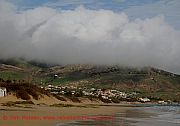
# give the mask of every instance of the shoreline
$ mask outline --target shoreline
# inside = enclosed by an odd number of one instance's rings
[[[22,125],[29,126],[42,126],[40,125],[47,126],[56,126],[56,124],[67,123],[74,121],[83,120],[95,119],[100,118],[100,119],[104,118],[108,119],[106,118],[112,119],[112,116],[118,113],[124,113],[127,111],[131,110],[135,107],[148,107],[156,105],[163,105],[157,103],[151,102],[147,103],[133,102],[122,102],[117,104],[115,103],[88,103],[90,102],[84,103],[63,102],[59,102],[47,105],[48,104],[37,104],[37,102],[34,104],[34,102],[30,101],[24,104],[23,105],[22,100],[18,101],[14,99],[12,106],[8,106],[4,105],[3,107],[3,103],[7,103],[5,99],[6,102],[1,101],[0,108],[0,118],[1,126],[18,126]],[[28,104],[29,102],[31,103],[32,102],[33,104]],[[13,104],[16,103],[18,104]]]

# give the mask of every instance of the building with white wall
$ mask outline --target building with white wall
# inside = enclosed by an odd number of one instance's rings
[[[0,97],[5,97],[7,95],[7,91],[6,88],[2,87],[0,87]]]

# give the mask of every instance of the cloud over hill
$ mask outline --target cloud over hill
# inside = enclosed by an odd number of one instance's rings
[[[46,7],[38,7],[18,12],[18,11],[14,5],[4,0],[0,0],[0,58],[3,59],[15,57],[24,57],[29,60],[33,59],[49,63],[70,64],[82,63],[87,64],[115,64],[135,66],[151,66],[158,67],[180,73],[180,35],[180,31],[176,30],[167,23],[166,23],[162,14],[151,18],[130,20],[127,14],[123,12],[114,12],[110,10],[105,10],[101,9],[97,10],[91,10],[81,6],[73,10],[58,10]]]

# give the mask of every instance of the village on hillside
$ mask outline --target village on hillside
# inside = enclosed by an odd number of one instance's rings
[[[120,103],[120,101],[134,102],[149,103],[151,102],[152,103],[151,99],[150,99],[146,97],[138,97],[136,92],[130,92],[128,93],[120,91],[113,89],[99,89],[93,88],[87,89],[85,86],[84,88],[73,86],[74,85],[68,86],[60,86],[62,85],[56,86],[52,85],[48,85],[44,87],[42,86],[40,87],[50,92],[52,93],[50,94],[61,95],[66,95],[71,96],[82,97],[97,98],[106,103]],[[157,101],[158,104],[166,104],[173,103],[170,100],[166,101],[162,100]]]
[[[74,98],[85,97],[91,99],[89,100],[96,99],[103,101],[101,102],[108,103],[114,103],[129,102],[148,103],[168,104],[170,104],[174,103],[170,100],[164,100],[159,98],[159,99],[150,98],[142,95],[138,95],[140,94],[139,92],[131,91],[126,92],[115,89],[105,88],[99,88],[83,86],[75,86],[75,84],[74,83],[67,85],[63,85],[61,84],[57,85],[49,84],[45,84],[41,83],[41,85],[35,85],[39,88],[48,92],[54,96],[64,96],[70,98]],[[0,87],[0,97],[6,97],[8,94],[8,90],[5,88],[7,87]],[[18,85],[19,84],[23,85],[24,81],[17,83],[14,81],[6,82],[6,83],[10,83],[14,84]],[[59,76],[55,74],[52,78],[55,79],[59,78]],[[26,92],[20,93],[26,95]],[[81,102],[78,100],[77,100],[77,101]],[[2,82],[4,82],[3,80]]]

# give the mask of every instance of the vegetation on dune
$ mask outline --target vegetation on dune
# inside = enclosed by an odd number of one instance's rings
[[[55,94],[53,94],[54,97],[61,101],[67,101],[65,98],[59,95]]]
[[[31,96],[35,99],[38,100],[41,96],[42,98],[42,94],[49,95],[49,92],[45,91],[45,90],[40,88],[36,85],[34,85],[26,83],[0,83],[0,87],[4,87],[6,88],[8,92],[12,92],[16,94],[17,98],[20,98],[24,100],[30,100],[30,96]]]
[[[33,105],[35,104],[31,101],[30,100],[26,101],[18,101],[14,102],[10,101],[6,103],[3,103],[2,106],[14,107],[18,107],[31,108],[30,106],[29,107],[27,106],[22,106],[20,105]]]
[[[49,106],[54,107],[74,107],[87,108],[97,108],[99,106],[93,105],[79,105],[65,104],[54,104]]]

